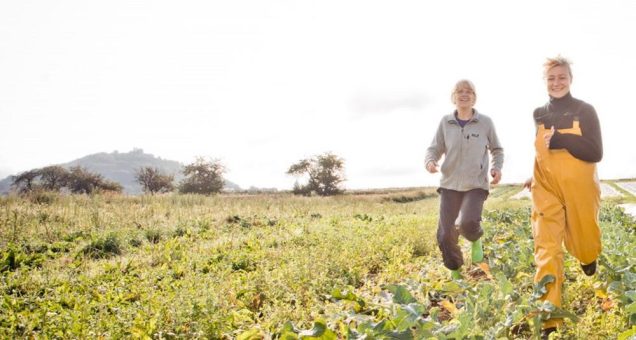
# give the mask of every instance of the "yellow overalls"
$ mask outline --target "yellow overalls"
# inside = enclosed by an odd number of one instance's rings
[[[564,279],[564,253],[561,244],[565,244],[567,251],[583,264],[588,264],[596,260],[601,251],[601,234],[598,222],[598,214],[600,206],[600,185],[596,170],[596,163],[585,162],[574,157],[566,149],[550,150],[545,145],[544,136],[548,131],[543,124],[539,124],[535,142],[536,154],[531,192],[533,205],[531,218],[534,241],[534,253],[537,270],[534,281],[539,282],[545,275],[552,274],[556,281],[547,285],[548,292],[541,298],[561,307],[562,286]],[[574,120],[572,128],[558,129],[559,133],[581,135],[579,120]],[[555,327],[561,323],[563,319],[551,319],[543,323],[543,328]]]

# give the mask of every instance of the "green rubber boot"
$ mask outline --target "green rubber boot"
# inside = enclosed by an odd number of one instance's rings
[[[474,263],[478,263],[483,261],[483,251],[482,242],[480,238],[472,243],[471,251],[473,264]]]
[[[451,270],[451,278],[454,280],[458,280],[462,279],[462,276],[459,270]]]

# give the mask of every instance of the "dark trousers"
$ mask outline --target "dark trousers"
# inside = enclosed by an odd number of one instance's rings
[[[480,224],[483,205],[488,195],[488,191],[481,189],[475,189],[463,192],[440,188],[440,216],[438,225],[437,236],[438,245],[441,251],[445,267],[451,270],[457,270],[463,263],[463,258],[461,250],[458,244],[458,239],[460,234],[471,242],[477,240],[484,234]]]

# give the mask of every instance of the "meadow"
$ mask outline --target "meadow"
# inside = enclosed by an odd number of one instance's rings
[[[550,315],[565,315],[566,323],[555,339],[628,339],[636,337],[636,222],[616,205],[632,198],[605,199],[600,216],[604,249],[596,276],[585,277],[575,259],[566,255],[566,280],[562,310],[537,302],[534,297],[544,286],[533,284],[534,268],[529,220],[530,200],[510,200],[519,187],[501,186],[492,191],[483,213],[485,264],[470,264],[467,241],[462,243],[465,253],[464,280],[452,281],[441,260],[435,239],[439,199],[433,188],[357,192],[331,197],[301,197],[286,193],[251,195],[227,194],[208,196],[166,194],[154,196],[32,194],[24,197],[0,197],[0,338],[133,338],[156,339],[191,338],[232,339],[532,339],[541,318]]]

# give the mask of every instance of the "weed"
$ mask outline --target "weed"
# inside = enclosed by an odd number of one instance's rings
[[[122,249],[119,238],[115,234],[110,234],[105,237],[101,237],[93,240],[81,250],[79,254],[86,256],[93,259],[98,259],[111,257],[122,253]]]
[[[162,238],[162,234],[161,231],[157,230],[146,230],[145,233],[145,238],[146,238],[148,242],[155,244],[160,242]]]

